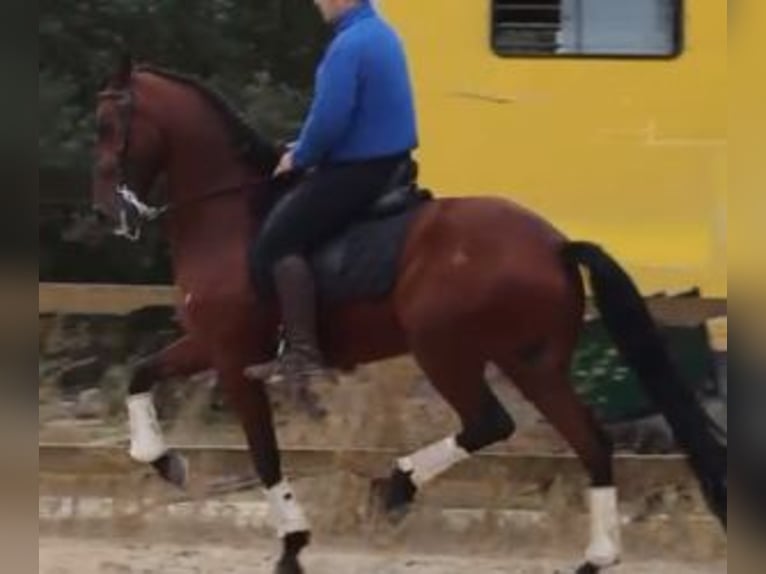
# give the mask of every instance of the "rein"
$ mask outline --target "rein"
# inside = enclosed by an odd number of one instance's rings
[[[182,201],[174,203],[170,202],[156,207],[147,205],[137,198],[135,194],[126,187],[121,187],[119,192],[121,197],[133,205],[144,219],[151,222],[161,218],[162,217],[195,205],[206,202],[219,197],[228,195],[245,190],[253,186],[263,185],[267,182],[263,180],[245,182],[210,191]]]
[[[269,180],[261,180],[252,182],[246,182],[211,191],[177,203],[168,203],[158,207],[149,205],[140,200],[136,194],[128,186],[122,185],[117,190],[118,197],[127,205],[131,206],[135,211],[139,219],[139,224],[133,232],[127,224],[125,212],[121,212],[121,224],[114,234],[136,242],[140,237],[143,223],[152,223],[165,216],[200,203],[245,190],[254,185],[265,185]]]

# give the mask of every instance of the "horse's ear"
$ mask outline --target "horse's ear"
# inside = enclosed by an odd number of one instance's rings
[[[111,83],[115,89],[121,89],[127,87],[130,82],[134,65],[132,55],[126,51],[120,55]]]

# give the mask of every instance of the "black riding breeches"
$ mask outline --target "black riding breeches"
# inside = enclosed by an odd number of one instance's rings
[[[385,192],[398,167],[410,154],[402,154],[397,156],[364,161],[323,166],[311,173],[281,199],[271,211],[262,226],[251,249],[251,261],[253,278],[257,284],[271,284],[273,265],[284,257],[292,255],[306,255],[337,234],[360,217]]]

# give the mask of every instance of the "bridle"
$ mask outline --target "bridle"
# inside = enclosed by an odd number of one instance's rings
[[[152,206],[141,200],[130,184],[130,164],[128,156],[130,147],[130,129],[135,107],[135,97],[130,82],[124,89],[107,89],[98,95],[99,99],[113,99],[117,108],[119,144],[117,152],[117,185],[115,192],[119,204],[118,227],[114,230],[114,234],[134,242],[140,239],[143,225],[157,220],[164,216],[190,206],[222,196],[244,191],[256,185],[267,183],[269,179],[249,181],[206,192],[197,196],[178,202],[168,202],[159,206]],[[138,223],[132,229],[128,218],[131,211]]]

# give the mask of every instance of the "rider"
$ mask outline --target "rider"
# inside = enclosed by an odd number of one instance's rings
[[[412,90],[403,46],[395,31],[378,14],[368,0],[314,0],[324,19],[334,27],[335,35],[317,71],[313,103],[296,145],[283,155],[275,171],[276,176],[298,169],[313,169],[272,211],[258,236],[255,247],[256,266],[271,272],[281,309],[287,345],[270,379],[300,382],[328,375],[317,342],[315,285],[306,255],[308,251],[340,230],[359,216],[381,195],[397,168],[417,145],[417,132]]]

